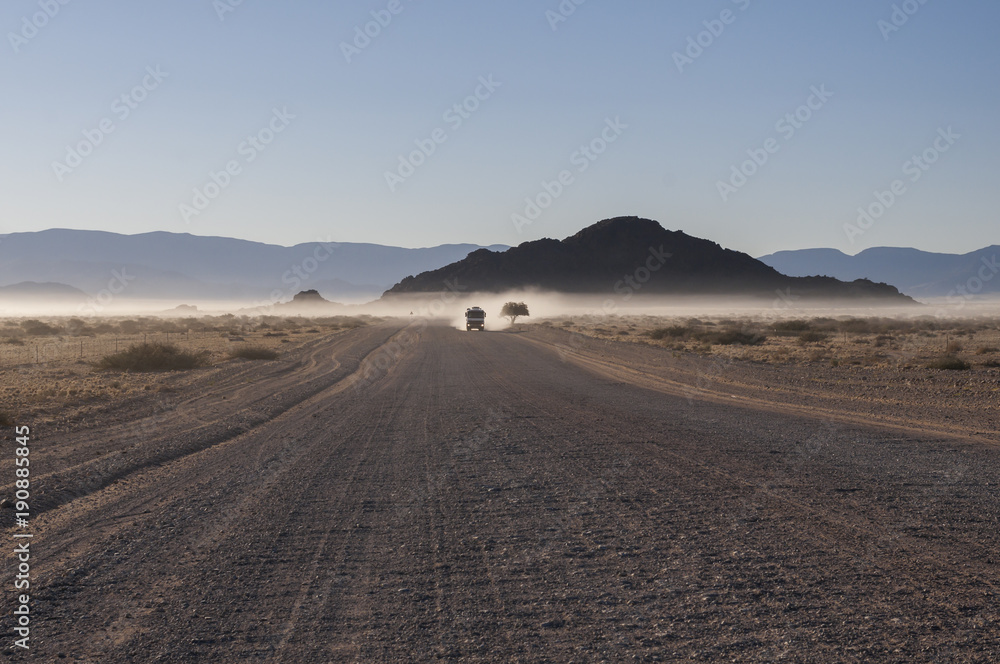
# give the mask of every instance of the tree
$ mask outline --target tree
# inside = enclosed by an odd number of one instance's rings
[[[526,317],[530,315],[527,305],[522,302],[506,302],[503,306],[499,316],[509,318],[512,325],[515,323],[517,317],[522,316]]]

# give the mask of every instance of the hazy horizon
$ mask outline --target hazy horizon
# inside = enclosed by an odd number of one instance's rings
[[[184,234],[204,238],[218,238],[238,240],[287,248],[298,246],[328,242],[340,244],[367,244],[406,249],[427,249],[447,245],[473,245],[485,247],[498,246],[517,246],[500,243],[484,244],[458,239],[438,244],[427,244],[410,246],[385,242],[361,242],[334,240],[310,240],[294,243],[283,243],[249,239],[244,237],[194,233],[182,231],[167,231],[157,230],[128,233],[92,228],[77,228],[53,227],[29,231],[12,231],[0,233],[0,237],[16,233],[54,231],[62,230],[79,231],[107,232],[130,236],[161,232]],[[922,248],[915,245],[876,245],[848,250],[842,248],[826,246],[814,246],[795,249],[775,249],[751,255],[756,258],[784,251],[795,251],[815,249],[833,249],[841,252],[848,256],[854,256],[871,249],[891,248],[914,249],[921,252],[954,255],[964,255],[987,247],[1000,245],[1000,240],[971,248],[966,251],[946,251]],[[723,248],[744,251],[738,248],[722,245]],[[548,238],[562,240],[569,236]],[[668,230],[685,230],[663,226]],[[715,241],[708,236],[700,238]],[[689,235],[694,234],[683,231]]]

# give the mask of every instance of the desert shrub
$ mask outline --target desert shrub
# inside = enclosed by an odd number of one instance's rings
[[[151,329],[161,333],[180,333],[185,332],[187,328],[181,326],[174,321],[161,319],[161,320],[156,321],[155,325],[151,326]]]
[[[147,372],[185,370],[203,366],[207,360],[207,352],[192,353],[184,351],[173,345],[155,342],[135,344],[123,351],[105,356],[96,363],[97,368],[104,370]]]
[[[60,334],[61,330],[56,327],[35,319],[30,319],[22,322],[21,326],[25,333],[30,336],[55,336]]]
[[[811,324],[805,320],[798,319],[794,320],[778,321],[772,325],[772,329],[777,333],[786,333],[803,332],[812,329]]]
[[[962,345],[956,341],[949,341],[946,345],[946,353],[949,355],[959,352],[963,349]]]
[[[722,331],[714,332],[708,332],[698,335],[698,339],[708,344],[721,345],[744,345],[751,346],[763,344],[767,337],[762,333],[757,331],[744,328],[731,327]]]
[[[138,320],[133,320],[130,319],[126,320],[118,321],[118,327],[121,332],[125,334],[135,334],[141,331],[144,325]]]
[[[821,342],[827,340],[828,335],[817,331],[803,331],[798,336],[798,342],[803,345],[812,342]]]
[[[944,356],[934,360],[927,365],[928,368],[944,370],[966,370],[970,369],[970,365],[959,358],[952,356]]]
[[[25,344],[24,340],[18,337],[8,337],[3,340],[4,345],[5,344],[16,346],[24,346]]]
[[[873,332],[872,322],[866,319],[849,318],[844,320],[840,321],[839,326],[840,330],[851,333],[869,333]]]
[[[74,317],[68,320],[65,325],[65,331],[69,334],[75,336],[93,336],[94,332],[90,328],[84,320]]]
[[[0,410],[0,426],[7,427],[14,426],[14,420],[13,416],[9,413],[5,411]]]
[[[995,368],[1000,367],[1000,361],[993,359],[983,361],[982,366],[989,368]]]
[[[288,336],[286,332],[268,332],[262,335],[265,337],[286,337]]]
[[[992,353],[1000,352],[1000,349],[995,347],[983,346],[977,349],[976,352],[977,355],[984,355]]]
[[[894,337],[886,334],[882,334],[875,337],[874,346],[878,347],[882,347],[891,342],[894,341]]]
[[[365,321],[355,317],[343,317],[340,321],[341,328],[342,327],[351,329],[355,328],[362,327],[366,325]]]
[[[236,359],[259,360],[273,360],[277,358],[279,354],[277,351],[270,349],[257,346],[244,346],[233,350],[229,354],[231,358]]]
[[[655,340],[661,340],[667,338],[672,338],[676,339],[688,337],[692,330],[686,326],[675,325],[671,326],[652,329],[647,333],[649,337]]]

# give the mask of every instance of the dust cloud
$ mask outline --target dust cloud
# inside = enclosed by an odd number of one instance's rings
[[[153,316],[166,318],[232,314],[242,316],[318,316],[359,315],[430,320],[464,330],[464,313],[467,307],[479,306],[487,312],[486,329],[494,331],[506,329],[511,323],[499,314],[505,302],[523,302],[529,307],[530,317],[518,319],[518,323],[573,317],[645,316],[675,318],[710,317],[743,317],[765,320],[848,316],[910,318],[1000,318],[1000,297],[950,298],[927,298],[915,303],[889,306],[877,301],[800,299],[793,294],[777,292],[770,298],[703,296],[661,296],[634,294],[565,294],[533,290],[522,290],[499,293],[467,293],[444,290],[438,293],[395,295],[361,304],[329,303],[304,306],[248,300],[146,300],[115,298],[105,302],[97,300],[0,300],[0,318],[53,317],[96,318],[130,316]]]

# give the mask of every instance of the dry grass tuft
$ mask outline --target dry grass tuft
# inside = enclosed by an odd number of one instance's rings
[[[207,360],[207,353],[202,352],[194,353],[184,351],[173,345],[155,342],[135,344],[124,351],[106,356],[96,363],[97,368],[104,370],[144,372],[174,371],[194,369],[205,365]]]
[[[970,366],[968,363],[954,356],[944,356],[930,362],[927,366],[929,368],[943,370],[969,370]]]
[[[245,346],[232,350],[229,355],[233,359],[260,360],[273,360],[278,358],[279,354],[277,351],[259,346]]]

